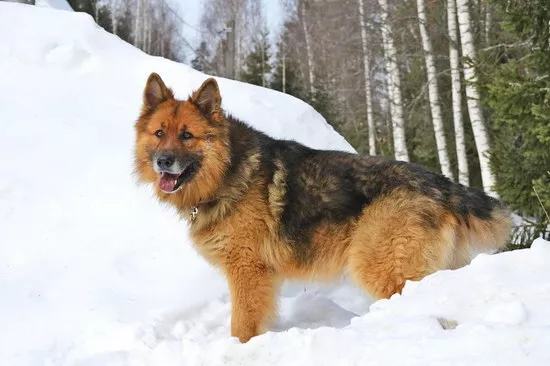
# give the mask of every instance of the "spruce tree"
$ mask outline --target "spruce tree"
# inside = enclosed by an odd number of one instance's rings
[[[280,51],[284,48],[279,44],[279,50],[275,56],[274,71],[271,80],[270,88],[280,91],[303,100],[306,99],[306,93],[303,87],[305,83],[300,73],[300,67],[297,56],[291,53],[284,53]],[[283,72],[284,74],[284,89],[283,86]]]
[[[253,45],[253,49],[247,56],[245,60],[244,70],[241,71],[240,78],[243,81],[252,84],[267,87],[269,87],[269,76],[272,68],[269,62],[270,58],[270,49],[267,30],[261,33],[259,38],[254,41]]]
[[[191,66],[195,69],[204,73],[211,74],[212,69],[210,63],[210,53],[207,46],[206,42],[202,41],[200,45],[195,52],[196,57],[191,61]]]
[[[543,207],[550,212],[550,28],[550,5],[547,0],[498,0],[497,3],[505,10],[506,24],[517,36],[517,46],[506,50],[501,56],[502,62],[490,76],[487,87],[489,104],[493,111],[493,126],[494,146],[492,150],[492,165],[497,178],[496,189],[504,200],[514,209],[522,214],[534,217],[541,223],[548,223]]]

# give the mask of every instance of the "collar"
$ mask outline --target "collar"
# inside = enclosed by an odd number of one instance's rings
[[[199,202],[196,206],[194,206],[191,208],[190,219],[192,222],[195,221],[196,217],[199,212],[199,208],[209,205],[215,205],[218,201],[218,199],[214,199],[210,200],[207,200]]]

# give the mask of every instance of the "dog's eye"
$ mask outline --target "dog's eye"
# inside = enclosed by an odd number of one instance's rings
[[[160,130],[155,131],[154,135],[159,138],[162,138],[164,135],[164,131],[159,129]]]
[[[191,139],[193,136],[190,132],[186,131],[182,133],[180,137],[183,140]]]

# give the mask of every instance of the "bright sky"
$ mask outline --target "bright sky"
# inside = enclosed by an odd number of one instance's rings
[[[180,14],[185,21],[192,26],[188,26],[184,25],[183,33],[187,40],[195,47],[197,47],[200,37],[200,33],[199,33],[191,27],[200,29],[200,19],[202,11],[202,5],[204,0],[170,0],[178,4]],[[278,32],[281,25],[282,15],[281,0],[260,0],[264,3],[265,15],[270,33],[271,37],[274,37]]]

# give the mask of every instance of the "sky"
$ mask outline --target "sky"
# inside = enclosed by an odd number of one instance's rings
[[[200,22],[203,0],[170,0],[177,4],[179,12],[182,17],[188,25],[184,25],[183,34],[187,40],[193,47],[197,47],[200,40],[200,32],[198,31],[201,27]],[[271,37],[273,37],[278,33],[282,20],[282,15],[281,0],[260,0],[263,2],[265,11],[265,16]],[[192,54],[187,52],[189,57]]]

